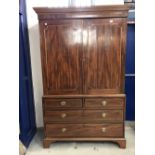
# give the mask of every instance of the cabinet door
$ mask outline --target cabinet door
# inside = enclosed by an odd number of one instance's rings
[[[81,67],[80,62],[81,56],[81,52],[82,46],[81,48],[82,38],[82,22],[79,20],[73,21],[75,20],[54,20],[52,21],[47,21],[40,23],[41,35],[42,60],[43,74],[44,90],[44,94],[76,94],[81,92]]]
[[[27,28],[26,11],[26,7],[25,0],[20,0],[19,10],[20,8],[19,17],[19,118],[20,132],[19,137],[23,144],[27,147],[28,147],[32,139],[36,132],[35,110],[34,103],[33,91],[33,87],[31,69],[30,52],[29,48],[28,33]]]
[[[85,67],[85,93],[91,94],[114,93],[119,93],[123,92],[124,86],[124,63],[125,51],[126,29],[126,19],[89,19],[84,22],[84,23],[83,41],[85,58],[84,69]]]

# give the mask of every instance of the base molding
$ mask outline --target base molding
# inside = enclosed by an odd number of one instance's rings
[[[126,147],[126,139],[124,138],[44,138],[43,143],[43,147],[45,148],[49,148],[50,144],[55,142],[58,141],[96,141],[111,142],[116,143],[118,144],[120,148],[125,149]]]

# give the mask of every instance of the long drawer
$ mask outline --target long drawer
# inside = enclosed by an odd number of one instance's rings
[[[45,129],[47,138],[48,137],[82,137],[123,137],[123,124],[46,124],[46,128]]]
[[[62,109],[66,108],[64,109],[68,108],[66,109],[73,108],[82,108],[82,99],[69,99],[63,98],[65,99],[61,98],[63,99],[47,99],[43,101],[43,105],[45,110],[56,109]]]
[[[123,110],[65,110],[61,110],[57,111],[45,111],[44,118],[45,123],[50,123],[54,122],[65,123],[63,122],[69,123],[67,122],[74,123],[102,123],[106,121],[113,121],[118,122],[123,121]]]
[[[84,108],[93,109],[123,109],[124,105],[124,98],[87,98],[85,99]]]

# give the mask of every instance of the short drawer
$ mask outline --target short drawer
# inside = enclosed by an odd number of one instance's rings
[[[58,108],[62,109],[63,108],[82,108],[82,99],[46,99],[46,101],[45,99],[43,103],[44,105],[44,109],[47,110]]]
[[[124,98],[86,98],[85,101],[84,107],[86,108],[99,109],[123,109],[124,105]]]
[[[81,121],[82,117],[82,110],[65,110],[67,111],[63,110],[58,110],[60,111],[46,111],[44,115],[44,119],[45,123],[46,123],[61,122],[59,123],[63,122],[61,123],[68,122],[66,123],[70,122],[75,123],[76,121],[76,123]]]
[[[123,124],[46,124],[46,136],[51,137],[85,137],[119,137],[123,137]]]
[[[92,123],[102,123],[106,121],[109,122],[109,121],[113,122],[111,121],[116,122],[123,122],[124,119],[123,110],[85,110],[84,113],[83,117],[85,121],[85,122]]]

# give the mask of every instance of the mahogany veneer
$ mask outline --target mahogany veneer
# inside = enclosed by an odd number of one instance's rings
[[[34,9],[38,15],[40,31],[40,41],[43,83],[43,112],[45,137],[43,143],[44,148],[48,148],[51,142],[60,141],[109,141],[118,143],[121,148],[126,148],[126,143],[124,130],[125,108],[124,79],[125,67],[125,54],[126,42],[127,20],[129,6],[123,5],[119,5],[115,6],[106,6],[74,8],[60,8],[38,7],[34,8]]]

